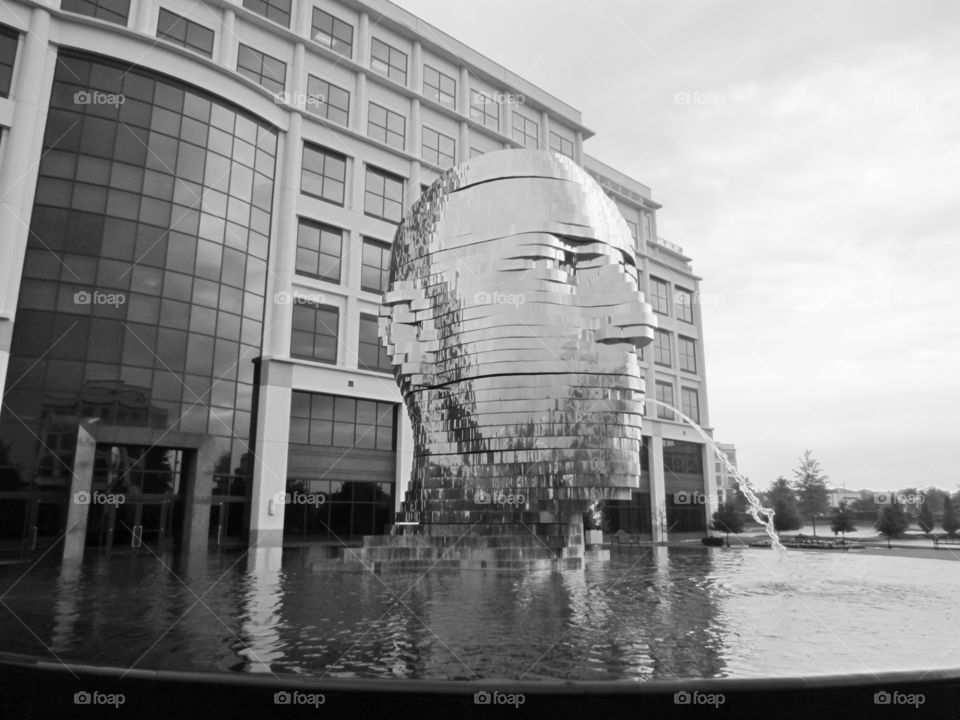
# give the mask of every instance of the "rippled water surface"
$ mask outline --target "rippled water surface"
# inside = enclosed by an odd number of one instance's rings
[[[616,552],[611,561],[575,573],[449,572],[371,574],[358,571],[313,571],[292,561],[275,570],[238,555],[213,558],[205,568],[187,570],[157,557],[91,558],[80,568],[7,566],[0,570],[0,649],[54,658],[127,667],[287,673],[306,675],[452,679],[502,678],[612,680],[785,676],[960,666],[960,641],[954,642],[960,622],[960,564],[943,560],[849,553],[792,552],[781,560],[775,552],[751,549],[657,548]]]

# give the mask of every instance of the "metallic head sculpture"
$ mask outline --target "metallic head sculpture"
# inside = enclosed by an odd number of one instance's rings
[[[615,204],[583,169],[564,156],[543,151],[507,150],[481,156],[445,172],[411,208],[395,237],[389,283],[381,311],[380,332],[412,421],[415,443],[413,472],[401,519],[422,524],[429,534],[454,533],[478,522],[489,528],[520,523],[527,527],[578,524],[583,512],[598,499],[626,499],[639,484],[644,387],[635,350],[651,342],[656,321],[639,288],[634,241]]]

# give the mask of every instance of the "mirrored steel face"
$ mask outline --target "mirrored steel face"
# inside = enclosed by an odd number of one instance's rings
[[[626,498],[639,484],[644,387],[635,350],[651,342],[657,321],[640,291],[632,237],[616,206],[590,176],[565,156],[541,151],[509,150],[480,156],[443,174],[411,209],[395,237],[389,283],[381,311],[380,332],[411,418],[415,444],[412,482],[404,507],[405,520],[442,525],[475,522],[567,522],[598,498]]]

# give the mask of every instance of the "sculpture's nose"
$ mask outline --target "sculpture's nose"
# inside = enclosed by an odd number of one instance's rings
[[[642,295],[635,301],[623,303],[613,306],[594,336],[595,341],[607,344],[629,342],[639,349],[644,347],[652,342],[657,325],[657,321],[650,304],[641,299]]]

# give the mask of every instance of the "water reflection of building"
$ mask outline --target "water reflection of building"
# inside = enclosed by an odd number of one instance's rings
[[[62,0],[58,8],[17,1],[0,5],[0,86],[0,233],[0,383],[4,392],[0,437],[0,549],[37,554],[63,534],[69,517],[90,521],[70,503],[77,491],[99,488],[99,462],[116,448],[137,459],[150,447],[182,454],[177,491],[144,493],[127,519],[115,512],[116,531],[133,522],[131,539],[165,536],[160,522],[191,548],[257,539],[274,546],[299,540],[353,540],[368,532],[382,532],[404,492],[411,464],[411,430],[377,335],[378,305],[388,271],[390,244],[402,212],[445,168],[491,150],[520,147],[551,149],[585,165],[611,193],[635,232],[644,269],[644,291],[658,309],[662,333],[645,359],[648,391],[708,423],[697,279],[681,249],[657,238],[650,190],[583,154],[583,141],[592,135],[577,110],[385,0],[292,2],[187,7],[140,0],[110,4]],[[648,411],[648,491],[615,511],[637,532],[702,527],[704,507],[670,507],[676,490],[710,487],[712,463],[702,472],[685,457],[702,449],[695,437],[651,407]],[[283,507],[275,498],[301,486],[329,496],[326,504]]]

